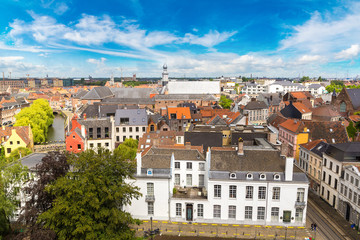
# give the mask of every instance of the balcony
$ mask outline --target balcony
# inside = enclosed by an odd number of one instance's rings
[[[146,195],[145,198],[145,202],[154,202],[155,200],[155,196],[153,195]]]
[[[295,203],[295,207],[300,207],[304,208],[306,206],[306,202],[302,201],[296,201]]]

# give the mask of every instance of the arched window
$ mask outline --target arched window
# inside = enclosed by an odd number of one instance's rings
[[[340,112],[346,112],[346,103],[344,102],[343,101],[340,105]]]

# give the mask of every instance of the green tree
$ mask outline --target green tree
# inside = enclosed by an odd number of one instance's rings
[[[24,147],[20,147],[11,152],[10,156],[7,158],[11,160],[9,161],[17,160],[32,153],[33,152],[29,149]]]
[[[225,109],[230,109],[231,105],[233,101],[225,96],[223,94],[220,98],[219,104],[221,104],[219,105]]]
[[[53,122],[54,117],[53,112],[47,100],[43,99],[38,99],[33,102],[31,106],[23,109],[15,116],[16,119],[15,126],[26,126],[30,125],[33,133],[34,142],[45,142],[46,140],[49,126],[51,126]]]
[[[138,145],[138,141],[134,139],[128,138],[114,150],[114,154],[118,157],[123,160],[129,160],[127,159],[133,160],[135,159],[137,151]]]
[[[347,131],[349,137],[354,140],[356,135],[357,130],[356,129],[354,126],[353,122],[351,121],[350,120],[349,126],[346,127]]]
[[[20,162],[16,161],[9,164],[4,161],[0,161],[0,222],[0,237],[8,233],[10,229],[9,221],[18,205],[18,199],[17,197],[19,193],[20,189],[20,184],[26,180],[28,171],[27,172],[27,167],[22,166]]]
[[[308,76],[303,76],[300,80],[300,82],[305,82],[310,81],[310,77]]]
[[[134,224],[139,222],[132,218],[131,214],[124,211],[123,206],[130,204],[132,199],[140,197],[139,189],[126,181],[133,178],[135,171],[135,161],[123,160],[119,159],[116,155],[108,151],[101,151],[99,154],[91,150],[87,150],[77,155],[72,155],[69,159],[72,171],[68,172],[65,176],[58,179],[47,190],[54,195],[55,199],[53,203],[53,207],[39,216],[39,222],[46,227],[55,231],[59,239],[134,239],[134,233],[130,228],[129,224]]]

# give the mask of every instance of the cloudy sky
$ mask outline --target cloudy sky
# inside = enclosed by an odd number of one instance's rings
[[[41,0],[1,0],[0,33],[0,71],[13,77],[24,77],[27,73],[31,77],[43,77],[47,74],[51,77],[81,77],[90,75],[96,77],[120,76],[122,71],[124,76],[129,76],[135,73],[140,77],[160,77],[163,63],[167,63],[170,77],[243,76],[294,77],[306,75],[314,77],[354,77],[360,73],[359,55],[360,51],[360,3],[353,1],[328,0],[324,1],[306,0],[229,0],[225,1],[213,0]]]

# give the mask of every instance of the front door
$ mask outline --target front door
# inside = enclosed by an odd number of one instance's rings
[[[283,222],[288,223],[292,222],[291,221],[291,211],[283,211]]]
[[[193,221],[193,204],[187,204],[186,207],[186,220],[189,221]]]
[[[350,217],[350,204],[348,203],[346,203],[346,212],[345,216],[347,221],[349,221]]]

